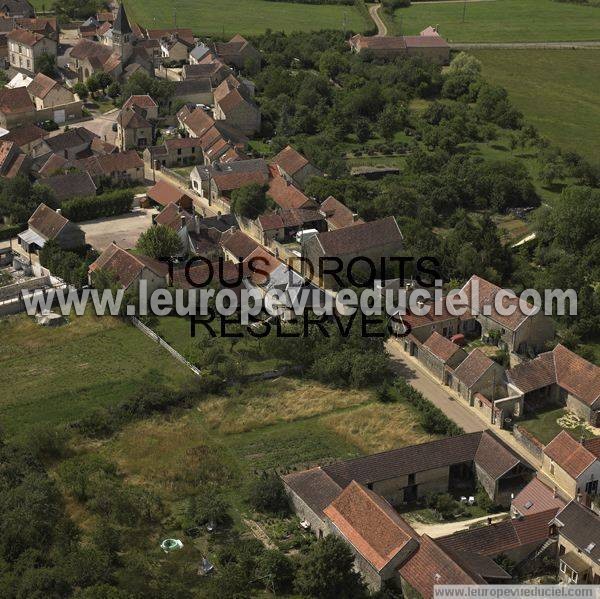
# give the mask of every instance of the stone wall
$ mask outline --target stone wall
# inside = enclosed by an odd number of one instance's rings
[[[517,424],[514,428],[513,432],[515,440],[519,443],[526,449],[534,455],[537,459],[542,460],[542,457],[544,445],[533,435],[528,431]]]

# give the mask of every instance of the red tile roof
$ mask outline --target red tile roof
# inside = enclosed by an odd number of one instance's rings
[[[539,478],[535,477],[522,489],[512,501],[512,507],[518,511],[521,515],[525,516],[554,509],[561,509],[567,504],[560,496],[556,495],[554,491],[540,480]]]
[[[513,293],[511,297],[503,298],[503,306],[515,308],[513,313],[509,315],[500,314],[496,309],[495,304],[495,300],[498,292],[511,290],[504,290],[490,282],[474,274],[467,282],[462,289],[467,295],[472,314],[482,313],[508,330],[514,331],[526,321],[530,316],[524,312],[531,307],[525,301],[521,300]],[[471,305],[472,287],[478,288],[478,305]]]
[[[391,216],[376,220],[336,230],[320,233],[311,239],[318,240],[324,255],[330,257],[337,256],[341,257],[351,254],[357,255],[361,252],[392,244],[397,245],[397,250],[401,249],[403,242],[403,238],[395,218]]]
[[[83,166],[92,176],[103,175],[110,176],[118,172],[129,170],[135,168],[143,168],[144,162],[134,150],[124,152],[120,152],[98,156],[94,156],[81,161]]]
[[[158,225],[163,225],[178,231],[182,228],[182,223],[185,222],[186,226],[190,227],[193,226],[194,221],[194,217],[175,202],[173,202],[166,205],[166,207],[155,217],[154,222]]]
[[[98,259],[90,265],[89,270],[91,274],[100,269],[114,273],[118,283],[126,289],[139,278],[144,268],[147,268],[160,277],[166,277],[168,270],[168,266],[145,256],[134,255],[113,243],[98,257]]]
[[[402,551],[412,552],[417,549],[416,534],[385,500],[353,480],[342,492],[323,512],[347,540],[351,543],[361,556],[365,559],[379,572],[384,568]]]
[[[147,194],[150,199],[163,206],[169,206],[169,204],[176,203],[187,209],[191,209],[193,202],[192,198],[179,188],[163,180],[159,180],[155,185],[148,190]]]
[[[363,223],[362,219],[356,219],[352,211],[342,203],[332,196],[329,196],[320,206],[321,211],[325,214],[328,221],[337,229],[349,226],[356,224]]]
[[[221,239],[221,246],[240,261],[244,261],[259,245],[256,241],[238,229],[233,231],[224,233]]]
[[[417,36],[404,36],[404,41],[407,48],[449,48],[449,44],[443,38],[438,35],[421,35]]]
[[[42,99],[46,97],[51,90],[60,85],[58,82],[42,73],[37,73],[30,84],[27,87],[28,93],[34,96]]]
[[[288,145],[273,158],[272,163],[280,168],[284,172],[291,177],[296,173],[309,164],[309,161],[301,154],[292,147]]]
[[[455,377],[464,384],[467,388],[471,388],[484,374],[489,368],[493,366],[494,362],[479,349],[474,349],[455,370]]]
[[[425,599],[429,599],[433,597],[434,586],[444,584],[450,585],[457,584],[465,585],[482,584],[486,582],[479,576],[475,576],[468,573],[434,540],[426,535],[421,535],[418,551],[399,568],[400,576]]]
[[[154,101],[150,95],[146,94],[144,95],[131,95],[127,101],[123,104],[123,108],[135,107],[146,108],[155,108],[159,105]]]
[[[568,474],[572,477],[576,479],[591,465],[597,460],[596,455],[575,439],[567,432],[563,430],[546,446],[543,451],[546,456],[552,460]]]
[[[35,108],[30,96],[25,87],[21,87],[17,88],[6,88],[0,89],[0,112],[7,114],[14,114],[33,113]]]
[[[287,209],[297,208],[316,207],[316,203],[308,197],[299,189],[285,178],[274,172],[271,168],[271,178],[267,194],[282,208]]]
[[[29,124],[15,128],[5,135],[0,138],[1,141],[13,141],[20,147],[47,136],[48,132],[33,124]]]
[[[47,240],[54,239],[69,222],[66,218],[49,207],[42,203],[37,208],[28,221],[28,226]]]
[[[521,518],[509,519],[497,523],[455,533],[438,539],[439,544],[446,550],[459,551],[469,551],[488,556],[494,556],[528,545],[541,544],[550,537],[549,525],[557,512],[557,507],[544,511]]]
[[[426,348],[436,357],[445,363],[461,349],[460,347],[445,337],[434,331],[430,337],[421,346]]]
[[[25,29],[13,29],[7,36],[8,39],[24,45],[31,46],[35,45],[45,37],[38,33],[33,32]]]
[[[508,380],[525,393],[551,385],[556,384],[591,407],[600,400],[600,368],[589,362],[560,344],[558,344],[552,351],[541,354],[533,360],[519,365],[507,371]]]
[[[280,260],[266,250],[262,246],[258,246],[254,251],[247,256],[244,262],[247,263],[251,272],[250,277],[251,281],[257,285],[263,285],[267,283],[269,279],[269,275],[277,268],[283,264]]]

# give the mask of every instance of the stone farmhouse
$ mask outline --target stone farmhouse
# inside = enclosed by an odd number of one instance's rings
[[[355,565],[372,589],[379,589],[385,581],[391,580],[399,584],[412,586],[425,597],[431,596],[437,563],[448,559],[447,553],[427,537],[419,537],[393,508],[413,503],[428,493],[455,491],[469,493],[478,481],[494,501],[506,505],[510,504],[511,494],[525,485],[531,477],[532,469],[490,432],[472,433],[340,462],[284,475],[283,482],[295,511],[318,537],[335,534],[347,542],[355,555]],[[483,584],[486,578],[457,564],[456,569],[445,581],[477,581]],[[431,552],[441,554],[434,565],[424,566],[423,557]],[[492,572],[491,579],[506,578],[506,573],[499,569]],[[430,580],[429,585],[417,577],[423,566],[422,574]],[[540,539],[540,545],[547,538],[547,534]],[[490,559],[482,561],[489,565]]]
[[[370,52],[374,57],[389,59],[400,57],[421,57],[439,64],[447,64],[450,59],[450,47],[446,40],[440,36],[436,28],[429,27],[416,36],[366,36],[358,34],[349,39],[349,43],[352,50],[357,53]]]
[[[57,53],[57,41],[41,34],[24,29],[15,29],[7,35],[8,43],[8,53],[10,65],[14,68],[21,71],[32,74],[38,71],[38,61],[43,54],[56,57]]]
[[[592,364],[559,343],[551,352],[542,353],[533,360],[518,365],[507,371],[507,379],[522,394],[525,407],[528,412],[535,412],[540,406],[563,405],[594,426],[600,426],[600,368]]]
[[[137,289],[141,280],[146,282],[149,294],[157,289],[165,287],[169,267],[165,264],[146,256],[134,254],[120,247],[114,242],[89,266],[88,277],[89,281],[92,285],[94,276],[100,270],[111,273],[120,287],[126,290]]]
[[[588,505],[592,497],[600,494],[600,439],[594,439],[578,441],[565,431],[561,431],[543,450],[542,466],[541,471],[549,480],[569,498],[582,500]]]
[[[308,180],[312,177],[320,177],[324,174],[308,161],[309,160],[289,145],[282,150],[272,159],[271,164],[277,168],[279,174],[302,189]]]
[[[28,221],[28,229],[18,235],[18,243],[26,253],[37,253],[50,240],[56,241],[62,249],[77,249],[85,246],[85,233],[76,225],[72,223],[61,214],[59,209],[55,211],[44,204],[40,204]]]

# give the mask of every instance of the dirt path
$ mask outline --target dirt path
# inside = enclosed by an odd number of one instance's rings
[[[248,519],[244,519],[243,522],[251,531],[256,538],[268,549],[276,549],[276,545],[272,542],[267,534],[258,523],[252,520]]]
[[[426,534],[432,538],[437,538],[455,533],[467,529],[474,524],[487,521],[488,516],[455,522],[440,523],[438,524],[422,523],[417,521],[409,520],[412,527],[421,535]],[[510,513],[504,512],[491,516],[493,524],[506,518]]]
[[[377,27],[378,31],[377,36],[386,36],[388,32],[387,27],[379,15],[379,11],[381,7],[381,4],[375,4],[369,8],[369,13]]]

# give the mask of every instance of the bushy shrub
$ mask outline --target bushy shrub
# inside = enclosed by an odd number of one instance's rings
[[[247,500],[253,509],[262,512],[274,514],[282,516],[289,512],[289,501],[282,482],[279,476],[273,472],[253,479],[247,486]]]

